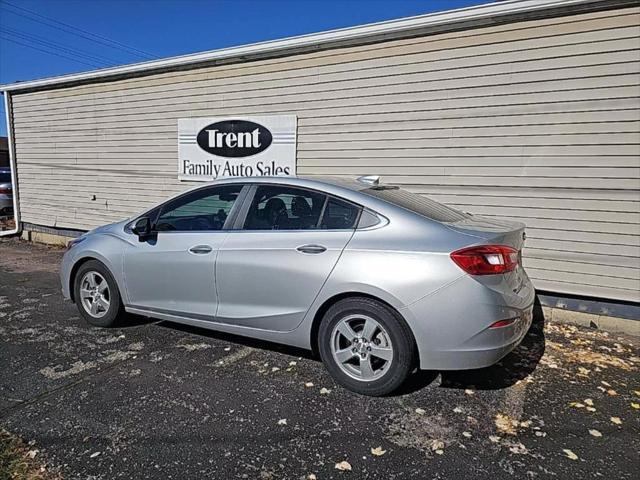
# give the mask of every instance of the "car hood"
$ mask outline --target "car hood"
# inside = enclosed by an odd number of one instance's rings
[[[122,233],[126,224],[129,220],[125,220],[101,226],[87,232],[85,235],[104,234],[114,234],[118,235]]]

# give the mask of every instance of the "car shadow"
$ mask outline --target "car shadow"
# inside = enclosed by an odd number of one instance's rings
[[[309,350],[290,346],[253,338],[217,331],[207,329],[168,321],[160,321],[156,324],[162,327],[180,331],[182,332],[236,344],[261,350],[267,350],[291,356],[321,361]]]
[[[525,378],[535,370],[545,350],[544,319],[542,307],[536,295],[533,313],[532,325],[520,344],[499,362],[492,366],[473,370],[449,371],[416,370],[392,396],[406,395],[420,390],[432,384],[440,377],[439,388],[494,390],[507,388]],[[126,326],[141,325],[154,322],[161,327],[258,349],[271,351],[295,357],[299,357],[320,362],[319,356],[312,351],[267,341],[166,321],[160,321],[137,315],[130,315]]]
[[[533,313],[532,325],[520,344],[499,362],[489,367],[479,369],[455,371],[439,371],[417,370],[396,393],[401,395],[411,393],[432,384],[440,374],[440,388],[491,390],[505,389],[524,379],[535,370],[545,350],[544,319],[542,307],[536,295]]]

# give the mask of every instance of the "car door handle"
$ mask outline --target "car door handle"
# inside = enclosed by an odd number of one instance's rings
[[[320,245],[312,244],[307,244],[309,245],[304,245],[297,247],[297,250],[303,253],[312,254],[317,254],[325,252],[327,250],[326,247]]]
[[[213,250],[211,246],[207,245],[197,245],[192,247],[188,250],[192,253],[197,254],[207,254],[211,252]]]

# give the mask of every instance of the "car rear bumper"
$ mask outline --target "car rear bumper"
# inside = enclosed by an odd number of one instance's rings
[[[490,288],[471,277],[464,276],[433,294],[423,298],[400,311],[412,328],[419,352],[421,369],[438,370],[459,370],[480,368],[493,365],[514,349],[523,339],[532,324],[535,291],[526,274],[517,292],[510,290],[506,293],[498,289]],[[491,328],[495,321],[515,319],[509,326]]]

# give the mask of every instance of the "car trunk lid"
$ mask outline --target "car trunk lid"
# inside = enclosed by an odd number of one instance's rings
[[[525,239],[525,224],[520,222],[489,218],[480,216],[471,215],[468,217],[457,222],[445,223],[449,228],[463,234],[478,238],[481,243],[488,243],[498,245],[507,245],[519,251],[522,249]]]

